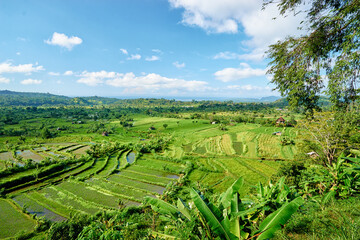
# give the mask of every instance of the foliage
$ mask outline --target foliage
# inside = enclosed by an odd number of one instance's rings
[[[270,46],[268,53],[268,57],[272,59],[268,73],[273,74],[272,84],[273,82],[284,97],[286,95],[290,105],[294,107],[302,106],[305,112],[312,114],[314,110],[318,109],[319,94],[324,86],[324,79],[328,77],[327,92],[332,102],[337,109],[344,109],[352,103],[358,98],[358,90],[356,85],[359,80],[360,65],[359,64],[360,55],[359,51],[360,41],[358,28],[360,11],[360,3],[356,0],[325,1],[321,0],[316,0],[309,3],[303,12],[307,14],[306,19],[302,24],[301,28],[305,29],[307,33],[297,37],[289,37]],[[303,3],[308,3],[304,0],[281,0],[277,4],[281,15],[285,15],[291,11],[296,12]],[[265,0],[265,5],[276,2],[273,0]],[[323,77],[324,72],[326,73],[326,77]]]
[[[332,165],[339,155],[343,151],[354,145],[350,140],[349,142],[349,137],[357,131],[355,127],[359,119],[359,114],[353,113],[334,113],[324,112],[322,113],[315,113],[314,118],[310,119],[305,119],[299,122],[297,127],[306,130],[302,132],[302,139],[309,142],[310,144],[315,143],[317,144],[313,147],[317,148],[311,150],[320,155],[320,159],[323,160],[323,164]]]
[[[259,203],[245,201],[240,199],[239,191],[243,184],[243,179],[239,178],[232,186],[227,189],[227,191],[220,195],[217,206],[209,201],[205,196],[192,188],[190,190],[190,196],[197,210],[195,211],[187,207],[181,199],[178,199],[176,207],[172,205],[163,201],[163,200],[147,198],[148,203],[150,203],[154,211],[158,212],[166,216],[166,220],[172,225],[176,221],[185,221],[196,222],[198,229],[194,228],[187,231],[199,231],[203,238],[207,239],[211,239],[217,236],[223,239],[244,239],[257,237],[257,239],[267,239],[272,237],[276,230],[280,229],[297,209],[303,204],[303,200],[299,197],[292,200],[287,198],[288,194],[274,190],[275,188],[271,186],[265,190],[262,187],[262,195]],[[275,206],[275,209],[269,209],[265,214],[265,206],[269,205],[269,197],[277,197],[279,205]],[[178,231],[174,230],[171,234],[179,235]],[[283,186],[283,179],[277,184]],[[283,192],[289,189],[282,189]]]
[[[333,201],[323,206],[321,206],[312,201],[306,201],[305,204],[300,211],[296,212],[287,224],[283,230],[278,232],[276,238],[279,239],[344,239],[357,239],[360,234],[360,210],[360,203],[357,198],[346,199]]]
[[[149,236],[148,223],[151,217],[150,215],[145,213],[144,209],[133,207],[124,209],[119,212],[98,212],[95,216],[83,215],[75,215],[65,222],[54,223],[48,232],[48,239],[83,239],[81,240],[90,239],[137,239]]]
[[[340,156],[336,163],[334,163],[326,168],[319,165],[310,167],[302,172],[301,180],[299,184],[302,194],[310,196],[322,195],[324,196],[330,192],[334,192],[335,197],[340,197],[345,198],[354,195],[360,191],[360,160],[357,158],[342,158]]]

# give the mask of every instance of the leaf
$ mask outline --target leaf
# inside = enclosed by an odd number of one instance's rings
[[[261,233],[257,239],[259,240],[272,238],[277,230],[281,228],[281,226],[285,224],[304,202],[304,201],[300,196],[292,201],[283,205],[281,208],[274,212],[264,219],[264,221],[260,224],[259,228],[259,232],[261,232]]]
[[[239,217],[235,217],[230,219],[230,224],[229,228],[230,232],[234,235],[235,235],[239,240],[241,237],[240,233],[241,229],[239,221]],[[233,198],[231,202],[231,213],[229,214],[233,215],[239,212],[239,204],[240,200],[239,197],[239,193],[234,193],[233,196]]]
[[[327,203],[335,197],[336,192],[333,190],[330,191],[326,194],[325,194],[321,200],[321,201],[323,205]]]
[[[233,194],[238,192],[242,186],[243,184],[243,178],[241,177],[233,183],[222,196],[220,200],[220,201],[224,208],[226,208],[230,207],[232,199],[233,199]]]
[[[200,212],[203,216],[212,230],[218,235],[228,240],[231,240],[229,229],[227,229],[220,223],[224,220],[222,219],[221,219],[216,216],[217,214],[213,212],[196,191],[192,188],[190,190],[190,195],[193,200],[195,205]]]
[[[177,208],[182,214],[183,215],[189,220],[191,221],[192,219],[192,217],[189,210],[183,201],[179,198],[177,202]]]
[[[259,182],[259,193],[260,197],[264,197],[264,189],[261,182]]]
[[[145,197],[146,202],[148,202],[151,206],[153,210],[161,214],[170,215],[175,219],[177,219],[177,214],[179,211],[176,207],[162,200],[155,198],[149,197]]]
[[[241,211],[240,211],[232,216],[236,217],[243,217],[251,213],[256,211],[258,209],[264,206],[267,202],[263,202],[259,204],[258,204],[251,208]]]
[[[348,157],[344,157],[341,159],[345,159],[350,161],[354,163],[360,163],[360,158],[354,158]]]
[[[165,239],[176,239],[176,238],[175,236],[167,235],[169,234],[160,233],[155,231],[151,231],[151,235],[155,238],[159,237]]]

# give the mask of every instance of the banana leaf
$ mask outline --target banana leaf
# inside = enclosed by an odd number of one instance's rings
[[[233,195],[236,193],[238,193],[243,184],[243,178],[241,177],[233,183],[221,197],[220,201],[223,207],[226,208],[230,207],[231,203],[231,202],[233,199]]]
[[[182,214],[183,215],[189,220],[191,221],[192,219],[192,217],[189,210],[185,204],[182,200],[182,199],[179,198],[177,202],[177,208]]]
[[[212,203],[206,203],[196,191],[192,188],[190,190],[190,195],[195,205],[199,211],[205,219],[207,223],[210,227],[214,233],[215,233],[223,239],[225,239],[229,240],[234,239],[231,235],[228,228],[224,227],[225,226],[221,223],[224,219],[222,216],[220,211],[214,206],[208,206]]]
[[[165,215],[170,215],[175,219],[177,219],[179,210],[174,206],[162,200],[155,198],[149,197],[145,197],[146,202],[149,203],[154,211]]]
[[[277,230],[281,228],[281,226],[285,224],[298,209],[304,202],[304,201],[300,196],[292,201],[283,205],[281,208],[274,212],[264,219],[264,221],[260,224],[259,229],[260,234],[257,239],[259,240],[263,240],[272,238]]]

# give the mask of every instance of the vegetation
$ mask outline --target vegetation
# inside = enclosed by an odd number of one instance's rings
[[[294,107],[303,107],[304,111],[312,114],[314,110],[319,110],[318,102],[319,96],[325,85],[325,79],[329,79],[325,90],[327,95],[329,96],[334,108],[344,110],[358,99],[359,92],[357,86],[359,79],[359,41],[358,20],[360,5],[359,1],[355,0],[326,1],[318,0],[309,2],[302,0],[283,0],[276,2],[281,15],[285,15],[292,11],[299,11],[298,9],[303,3],[307,3],[308,7],[305,7],[306,19],[300,27],[307,32],[299,37],[289,37],[270,46],[268,53],[269,58],[271,59],[269,71],[274,76],[272,80],[278,90],[289,100],[289,104]],[[266,0],[265,5],[274,3],[274,0]]]
[[[359,113],[352,111],[345,113],[327,112],[315,113],[311,120],[298,113],[276,105],[259,103],[244,104],[228,102],[182,102],[163,100],[140,99],[136,100],[121,100],[128,108],[116,103],[88,106],[78,104],[58,106],[20,107],[1,107],[0,164],[0,193],[10,211],[17,210],[13,221],[22,225],[7,233],[4,237],[17,235],[21,238],[42,237],[48,239],[89,239],[106,238],[147,239],[151,238],[210,239],[286,238],[305,239],[314,233],[319,238],[328,236],[329,232],[343,236],[351,236],[358,233],[358,228],[350,223],[359,219],[357,213],[347,210],[350,204],[358,199],[359,185],[358,135]],[[327,219],[329,224],[321,226],[319,232],[307,216],[313,216],[315,223]],[[344,210],[347,214],[334,218],[331,209]],[[13,222],[5,221],[2,226],[10,229]],[[344,226],[343,233],[335,232],[338,226]],[[286,123],[276,123],[281,116]]]

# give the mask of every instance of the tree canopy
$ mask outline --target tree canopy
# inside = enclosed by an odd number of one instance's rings
[[[311,114],[318,108],[318,101],[321,93],[329,95],[334,107],[339,110],[347,108],[358,99],[359,90],[357,84],[359,82],[360,66],[360,26],[359,22],[360,18],[360,0],[315,0],[311,1],[301,0],[282,0],[278,1],[270,0],[264,0],[264,6],[276,2],[281,15],[285,15],[291,12],[298,14],[300,10],[306,13],[305,21],[302,22],[300,28],[306,33],[297,37],[290,36],[270,46],[267,54],[270,60],[268,73],[273,75],[272,83],[276,85],[275,89],[279,90],[282,95],[287,97],[289,104],[293,107],[303,107],[304,111]]]

